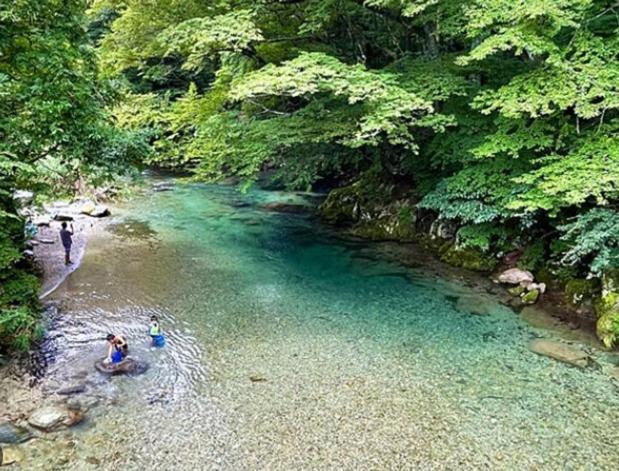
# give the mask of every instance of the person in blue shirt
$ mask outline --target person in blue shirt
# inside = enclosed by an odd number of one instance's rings
[[[66,222],[62,222],[61,226],[60,235],[61,241],[65,251],[65,264],[68,265],[72,263],[70,256],[71,249],[72,245],[72,237],[74,233],[73,225],[71,223],[71,229],[69,230]]]
[[[157,316],[154,315],[150,317],[149,334],[151,338],[151,347],[163,347],[165,344],[165,338],[162,333],[158,320]]]

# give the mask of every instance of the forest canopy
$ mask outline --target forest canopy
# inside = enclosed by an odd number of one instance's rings
[[[98,45],[105,72],[125,81],[126,99],[113,111],[121,128],[148,131],[155,164],[189,167],[198,178],[215,179],[232,174],[250,182],[265,168],[275,171],[275,178],[289,187],[307,189],[320,184],[335,186],[356,180],[405,182],[412,189],[420,208],[436,212],[439,218],[458,221],[462,241],[488,249],[506,239],[526,244],[522,234],[550,236],[546,247],[557,259],[594,274],[618,262],[617,236],[601,229],[616,222],[619,187],[619,93],[619,7],[611,1],[579,0],[493,0],[466,2],[451,0],[272,0],[255,1],[96,0],[89,15],[104,26]]]

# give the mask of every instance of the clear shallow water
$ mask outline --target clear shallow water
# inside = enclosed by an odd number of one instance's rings
[[[442,279],[423,269],[411,269],[384,260],[377,248],[333,240],[302,216],[277,214],[260,209],[264,203],[299,199],[293,195],[259,192],[242,195],[231,188],[211,186],[179,186],[176,190],[140,197],[116,216],[113,227],[90,243],[84,263],[53,297],[64,301],[65,309],[49,333],[56,357],[41,387],[84,381],[100,402],[83,425],[58,438],[54,445],[36,445],[29,463],[41,467],[111,468],[120,465],[133,470],[156,465],[162,469],[443,469],[488,467],[502,469],[614,469],[619,461],[619,398],[617,386],[598,369],[578,370],[528,352],[529,339],[553,334],[528,327],[511,311],[480,291]],[[103,338],[108,331],[126,333],[133,354],[152,365],[144,376],[106,379],[92,370],[92,363],[105,352]],[[159,314],[169,344],[155,353],[148,350],[147,324],[150,314]],[[491,314],[483,317],[468,312],[466,305],[484,306]]]

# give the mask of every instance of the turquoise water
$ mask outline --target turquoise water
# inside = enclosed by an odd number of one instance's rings
[[[619,398],[617,385],[599,368],[577,369],[531,353],[526,346],[533,337],[553,337],[553,333],[531,328],[476,284],[468,287],[429,268],[411,268],[386,259],[382,247],[339,241],[306,216],[271,213],[260,206],[275,201],[303,202],[303,196],[255,191],[243,195],[228,187],[180,185],[173,191],[145,195],[118,211],[110,228],[90,242],[84,262],[54,296],[66,306],[49,333],[56,357],[42,386],[51,390],[59,384],[86,381],[89,395],[100,399],[85,423],[66,434],[70,447],[32,449],[31,463],[50,468],[61,466],[98,469],[158,467],[162,469],[560,469],[614,469],[619,461]],[[151,363],[149,371],[142,376],[105,378],[93,371],[92,363],[106,351],[102,339],[109,330],[127,334],[133,355]],[[147,325],[150,314],[158,314],[169,341],[165,349],[153,352],[148,349]],[[475,315],[481,306],[489,315]]]

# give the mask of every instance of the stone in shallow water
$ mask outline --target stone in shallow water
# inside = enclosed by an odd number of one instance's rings
[[[253,376],[252,374],[249,378],[251,382],[264,382],[268,380],[264,377],[258,374],[254,374]]]
[[[530,350],[537,354],[549,357],[559,361],[579,367],[584,368],[588,365],[589,357],[586,352],[577,347],[568,345],[561,342],[545,339],[535,339],[529,343]]]
[[[68,409],[74,411],[79,411],[84,412],[89,410],[97,405],[100,399],[92,396],[81,396],[79,397],[72,397],[66,400],[66,404]]]
[[[455,307],[460,311],[482,316],[490,315],[495,308],[496,310],[496,303],[492,300],[482,296],[467,296],[469,295],[459,297]]]
[[[82,383],[77,383],[75,384],[66,386],[61,388],[56,391],[57,394],[62,395],[72,395],[82,393],[86,391],[86,385]]]
[[[12,444],[21,443],[26,441],[32,438],[32,434],[26,429],[15,425],[9,422],[0,422],[0,443]]]
[[[59,427],[64,422],[70,418],[67,410],[60,406],[51,405],[49,406],[45,406],[34,411],[29,417],[28,422],[34,427],[41,429],[45,431],[49,431]]]
[[[13,464],[18,464],[24,460],[25,456],[22,450],[17,447],[13,446],[4,446],[0,448],[0,465],[5,466]]]
[[[63,426],[70,427],[79,423],[84,419],[84,413],[80,410],[71,409],[62,405],[49,405],[38,409],[30,415],[28,421],[30,425],[46,432],[54,431],[63,427]]]

